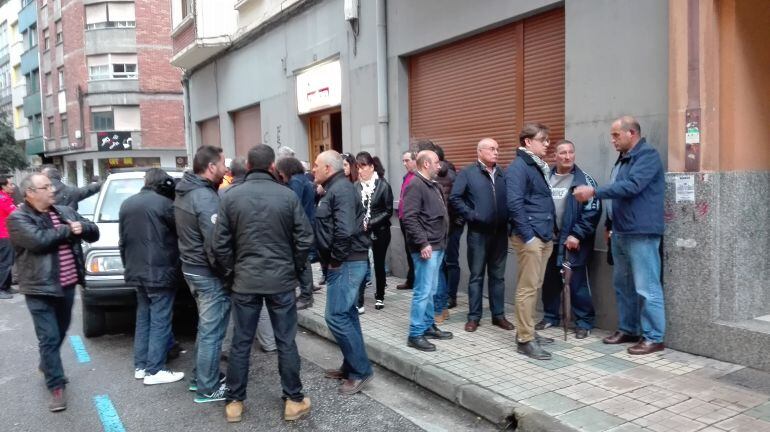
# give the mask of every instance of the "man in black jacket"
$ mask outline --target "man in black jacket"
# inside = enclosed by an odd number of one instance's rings
[[[134,344],[134,378],[141,379],[146,385],[171,383],[183,379],[185,373],[166,370],[165,366],[168,343],[171,337],[171,324],[174,300],[180,277],[179,256],[172,199],[157,192],[164,189],[173,191],[175,180],[160,168],[151,168],[145,174],[145,185],[140,192],[124,201],[119,212],[119,248],[124,267],[125,282],[136,288],[137,305]]]
[[[504,301],[505,287],[504,278],[507,255],[507,225],[508,221],[506,184],[502,171],[497,165],[499,146],[494,139],[486,138],[479,141],[477,148],[478,160],[461,171],[455,183],[449,198],[452,206],[468,223],[467,246],[467,257],[470,273],[468,289],[469,309],[465,331],[472,332],[476,330],[482,316],[482,298],[485,270],[488,275],[488,284],[489,304],[493,324],[506,330],[513,330],[515,326],[505,318],[505,306]]]
[[[40,358],[39,369],[44,374],[47,388],[51,391],[52,397],[49,409],[54,412],[66,410],[66,399],[64,393],[66,382],[60,354],[60,349],[70,323],[76,284],[84,282],[85,265],[81,245],[82,241],[93,242],[99,239],[98,227],[67,206],[55,206],[53,187],[49,178],[41,174],[32,174],[21,181],[20,188],[25,197],[25,203],[8,217],[7,224],[11,241],[15,248],[20,292],[26,296],[27,306],[31,314],[39,344]]]
[[[434,151],[424,150],[417,154],[417,173],[404,194],[404,216],[402,222],[405,226],[406,239],[415,267],[415,274],[407,346],[423,351],[436,351],[436,346],[425,339],[452,339],[452,333],[439,330],[435,323],[433,300],[438,286],[439,274],[445,250],[449,219],[441,187],[435,180],[440,167],[438,157]]]
[[[350,395],[358,393],[373,376],[372,368],[365,349],[356,304],[360,285],[365,276],[368,265],[368,251],[371,241],[364,231],[363,222],[365,213],[360,197],[353,184],[346,179],[343,169],[343,159],[337,151],[329,150],[318,155],[313,168],[314,179],[326,192],[320,200],[316,209],[314,227],[318,252],[322,263],[328,264],[327,286],[326,323],[341,349],[344,359],[342,366],[338,369],[327,370],[325,377],[344,380],[338,389],[341,394]]]
[[[42,173],[49,177],[54,188],[55,204],[68,206],[77,211],[79,201],[84,199],[99,192],[103,182],[95,182],[79,188],[74,186],[66,185],[61,181],[62,177],[60,171],[54,166],[50,165],[43,168]]]
[[[295,341],[297,329],[297,313],[294,290],[298,283],[298,275],[304,271],[313,238],[311,226],[296,195],[275,179],[275,153],[268,145],[258,144],[248,152],[248,172],[242,184],[234,185],[223,197],[212,237],[212,257],[217,266],[223,269],[226,279],[232,279],[232,302],[234,325],[234,333],[228,361],[226,419],[230,422],[241,421],[248,380],[250,351],[264,301],[272,322],[278,353],[279,370],[285,403],[284,420],[296,420],[310,413],[310,399],[303,396],[300,378],[300,359]]]
[[[219,366],[220,352],[229,317],[230,307],[230,299],[219,273],[210,265],[205,248],[217,218],[219,203],[217,189],[224,176],[226,169],[221,148],[212,146],[202,146],[197,151],[193,159],[193,173],[186,172],[182,180],[177,184],[174,208],[179,248],[183,274],[196,301],[199,317],[196,344],[196,361],[190,388],[196,392],[195,402],[200,403],[224,400],[226,386],[221,380],[221,374]]]

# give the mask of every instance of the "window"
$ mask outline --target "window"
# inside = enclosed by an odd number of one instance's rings
[[[61,20],[60,20],[55,23],[56,33],[56,44],[59,44],[63,42],[63,38],[62,25]]]
[[[53,116],[47,118],[47,123],[48,129],[46,130],[47,134],[47,136],[50,140],[54,135],[54,120]]]
[[[135,7],[134,3],[126,2],[112,2],[110,3],[102,3],[86,6],[86,29],[115,28],[133,28],[136,26],[135,17]]]
[[[46,94],[52,94],[53,92],[52,78],[51,73],[45,73],[45,81],[46,89],[45,87]]]
[[[10,63],[4,63],[0,68],[0,97],[6,97],[11,95],[12,88]]]
[[[68,126],[67,115],[65,114],[60,114],[61,130],[61,137],[67,137],[68,135]]]
[[[92,131],[110,131],[114,130],[114,122],[113,113],[111,107],[91,107],[92,121]]]
[[[49,29],[45,29],[43,32],[44,42],[44,50],[46,50],[50,49],[50,38]]]
[[[92,131],[133,131],[141,129],[139,106],[95,106],[91,107]]]
[[[137,58],[136,54],[108,54],[104,55],[89,56],[87,60],[89,72],[89,80],[120,79],[138,79],[137,62]]]
[[[35,93],[39,91],[39,74],[38,70],[34,70],[27,78],[27,94],[30,95]]]
[[[27,51],[36,47],[37,45],[37,30],[35,26],[32,26],[26,30],[23,35],[23,42],[24,50]]]
[[[172,18],[172,28],[177,28],[187,17],[191,15],[193,11],[192,4],[192,0],[172,0],[172,6],[171,10]]]
[[[59,89],[63,89],[65,87],[64,84],[64,72],[63,68],[59,68],[57,72],[58,72],[58,87]]]
[[[3,22],[0,26],[0,58],[4,57],[4,56],[8,55],[8,48],[9,44],[8,33],[8,26],[7,22]]]

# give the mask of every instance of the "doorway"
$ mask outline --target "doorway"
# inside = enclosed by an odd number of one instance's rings
[[[341,111],[338,109],[334,111],[326,111],[309,115],[308,120],[308,140],[310,161],[311,166],[318,154],[327,150],[333,150],[342,153],[342,134]]]

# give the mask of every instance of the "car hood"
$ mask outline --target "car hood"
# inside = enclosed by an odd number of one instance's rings
[[[96,223],[99,229],[100,236],[98,241],[86,245],[88,249],[112,249],[119,250],[119,224],[116,222],[100,222]]]

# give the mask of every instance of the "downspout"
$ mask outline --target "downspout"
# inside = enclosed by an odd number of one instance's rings
[[[388,97],[388,78],[387,47],[387,29],[386,0],[376,0],[376,21],[377,25],[376,44],[377,86],[378,138],[379,145],[378,154],[385,156],[389,159],[388,149],[389,145],[389,120]]]
[[[184,114],[185,143],[187,158],[187,165],[191,166],[193,155],[192,125],[191,118],[189,84],[189,78],[187,73],[185,73],[182,80],[184,107],[183,106]]]

